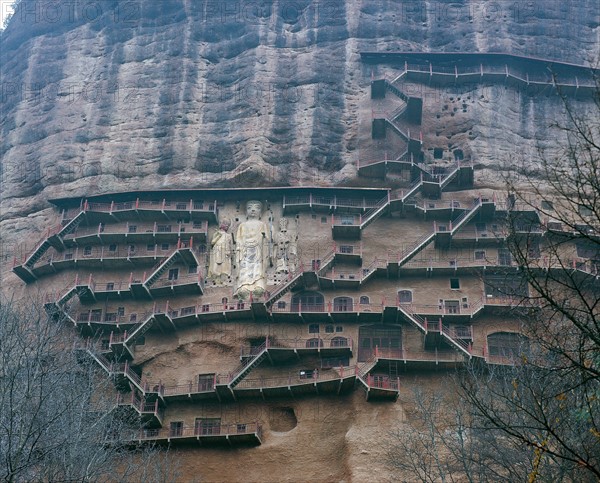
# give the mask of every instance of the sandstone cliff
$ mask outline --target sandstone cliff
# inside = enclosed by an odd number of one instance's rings
[[[70,3],[64,4],[23,1],[2,37],[1,69],[2,73],[2,214],[5,229],[12,232],[16,218],[42,209],[46,198],[134,188],[181,187],[237,183],[242,185],[299,183],[317,177],[323,183],[343,183],[353,178],[360,151],[358,126],[361,99],[367,94],[371,68],[360,64],[360,50],[394,51],[398,50],[500,52],[537,56],[584,64],[598,57],[597,1],[528,3],[467,1],[450,3],[385,1],[303,2],[233,2],[151,1]],[[495,99],[483,99],[469,115],[471,125],[441,126],[448,130],[468,132],[478,140],[472,150],[477,163],[492,164],[502,152],[488,149],[489,144],[528,145],[533,132],[543,140],[546,121],[555,106],[541,105],[508,94],[496,93]],[[294,177],[287,176],[292,165]]]
[[[3,291],[23,292],[23,283],[9,272],[13,254],[22,254],[41,239],[49,220],[56,221],[47,199],[139,189],[304,184],[377,184],[357,176],[356,164],[363,150],[371,115],[368,105],[371,67],[360,62],[361,50],[391,51],[505,52],[586,64],[599,58],[598,0],[525,2],[472,0],[424,2],[382,0],[235,2],[195,0],[66,2],[62,4],[24,0],[0,38],[1,112],[0,121],[2,274]],[[262,448],[243,453],[207,450],[200,459],[197,452],[183,455],[189,466],[188,480],[197,477],[275,481],[383,481],[387,476],[380,463],[384,451],[377,440],[386,427],[404,419],[404,405],[366,410],[358,394],[333,402],[281,403],[292,407],[300,426],[285,427]],[[477,163],[476,186],[495,185],[498,166],[511,161],[515,148],[525,157],[540,144],[552,144],[553,134],[547,130],[548,122],[559,115],[561,103],[555,98],[525,96],[502,86],[475,86],[467,92],[424,90],[423,132],[426,146],[461,147]],[[436,376],[408,385],[441,384]],[[394,68],[382,66],[376,73],[393,75]],[[278,416],[274,428],[286,418]]]

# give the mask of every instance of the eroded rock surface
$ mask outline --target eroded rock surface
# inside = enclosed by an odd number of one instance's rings
[[[192,1],[132,2],[103,1],[59,6],[55,3],[24,1],[2,37],[2,162],[3,188],[2,215],[4,220],[37,212],[49,197],[141,188],[229,185],[277,185],[314,180],[328,184],[347,183],[357,175],[353,167],[360,155],[359,134],[360,101],[367,93],[371,67],[360,64],[361,50],[393,51],[397,50],[503,52],[585,63],[598,57],[597,2],[518,4],[510,2],[427,2],[417,6],[404,2],[310,2],[306,1],[261,3]],[[479,139],[472,150],[479,164],[492,164],[502,152],[488,146],[522,143],[534,134],[544,138],[544,122],[556,106],[531,106],[529,100],[490,92],[474,94],[476,112],[468,113]],[[470,127],[458,121],[443,130],[468,133]],[[429,108],[444,100],[430,99]]]
[[[2,113],[0,117],[2,194],[0,204],[3,291],[22,293],[24,284],[8,271],[13,254],[22,254],[39,241],[55,216],[47,199],[141,189],[302,184],[345,185],[378,185],[382,182],[358,178],[356,166],[370,132],[369,86],[372,66],[360,63],[361,50],[391,51],[504,52],[585,64],[599,57],[597,1],[487,2],[481,0],[448,2],[364,1],[227,2],[186,0],[100,1],[63,5],[25,0],[2,35],[0,57]],[[388,476],[380,465],[385,450],[379,445],[381,433],[404,419],[403,400],[395,406],[365,408],[364,397],[360,393],[333,401],[284,401],[271,408],[273,438],[256,450],[229,452],[216,450],[182,453],[190,482],[196,476],[256,481],[381,481]],[[501,85],[475,86],[462,92],[424,88],[423,136],[425,148],[463,149],[477,165],[477,187],[499,185],[498,169],[510,162],[516,147],[523,158],[541,146],[553,145],[554,136],[547,125],[561,113],[561,103],[557,98],[525,95]],[[165,353],[162,357],[175,368],[187,359],[187,354]],[[377,66],[376,75],[394,74],[393,67]],[[428,384],[444,384],[433,376]]]

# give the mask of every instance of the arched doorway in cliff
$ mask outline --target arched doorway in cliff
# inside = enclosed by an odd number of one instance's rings
[[[382,354],[388,354],[397,357],[401,357],[402,338],[400,326],[380,325],[370,325],[368,326],[363,326],[359,328],[359,340],[358,361],[362,362],[366,361],[375,354],[376,347],[380,350]]]
[[[324,297],[321,293],[314,291],[304,291],[293,295],[291,303],[291,312],[307,311],[316,312],[324,311]]]

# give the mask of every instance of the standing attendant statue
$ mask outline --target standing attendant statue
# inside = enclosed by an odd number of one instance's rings
[[[225,218],[221,222],[219,230],[213,234],[211,241],[211,251],[208,276],[213,278],[218,283],[224,282],[226,278],[231,276],[232,268],[233,241],[232,236],[228,231],[231,225],[230,220]]]
[[[247,299],[251,296],[256,297],[262,296],[266,290],[266,265],[268,261],[268,255],[270,239],[268,227],[260,218],[262,211],[262,204],[258,201],[249,201],[246,206],[247,220],[238,226],[236,236],[236,245],[235,249],[238,272],[234,292],[234,297],[243,300]]]
[[[276,273],[288,273],[295,270],[297,250],[296,245],[296,238],[298,238],[288,231],[288,219],[284,217],[279,219],[279,231],[275,236],[274,242],[276,247]]]

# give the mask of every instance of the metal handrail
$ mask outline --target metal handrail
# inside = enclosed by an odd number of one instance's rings
[[[260,438],[262,434],[262,425],[256,422],[249,423],[238,423],[211,425],[210,427],[203,428],[202,426],[194,427],[183,427],[175,429],[168,428],[152,429],[145,429],[132,436],[131,439],[146,440],[156,440],[165,439],[170,440],[172,439],[205,436],[221,436],[241,434],[255,434]]]
[[[378,357],[381,359],[387,359],[407,361],[430,362],[464,362],[464,356],[455,350],[448,350],[440,351],[436,348],[433,352],[417,351],[407,351],[406,349],[396,348],[378,348]]]
[[[363,214],[361,220],[361,225],[365,223],[374,215],[380,210],[389,204],[389,196],[386,195],[386,196],[378,201],[375,205],[375,206],[370,209]]]
[[[435,236],[435,232],[425,234],[419,238],[412,245],[405,249],[399,254],[398,259],[400,264],[402,264],[404,259],[416,250],[422,245],[426,243],[429,239]]]
[[[354,367],[340,367],[342,368],[324,369],[318,368],[313,371],[311,376],[304,378],[299,375],[299,373],[289,374],[286,376],[253,378],[245,378],[236,385],[236,389],[254,389],[270,387],[285,387],[312,384],[323,381],[340,380],[354,375]]]
[[[152,283],[152,288],[169,287],[191,284],[195,284],[202,285],[203,283],[202,275],[199,273],[193,273],[180,276],[179,275],[177,279],[160,278]]]
[[[79,227],[74,231],[64,236],[65,239],[75,238],[92,235],[130,235],[134,236],[138,235],[157,234],[169,234],[178,235],[198,232],[199,233],[206,233],[208,228],[208,223],[203,220],[185,223],[164,223],[154,222],[146,223],[140,222],[121,224],[110,224],[100,223],[94,226]],[[130,231],[130,226],[135,226],[137,231]],[[169,228],[160,230],[161,225]],[[180,230],[184,227],[184,231]]]
[[[353,341],[351,337],[334,336],[329,338],[318,337],[302,339],[282,339],[270,340],[268,349],[306,349],[308,350],[317,348],[320,349],[337,349],[344,348],[353,349]],[[260,346],[242,346],[240,352],[240,357],[254,357],[258,355],[266,348],[265,343]],[[318,341],[316,346],[310,345],[316,340]]]

